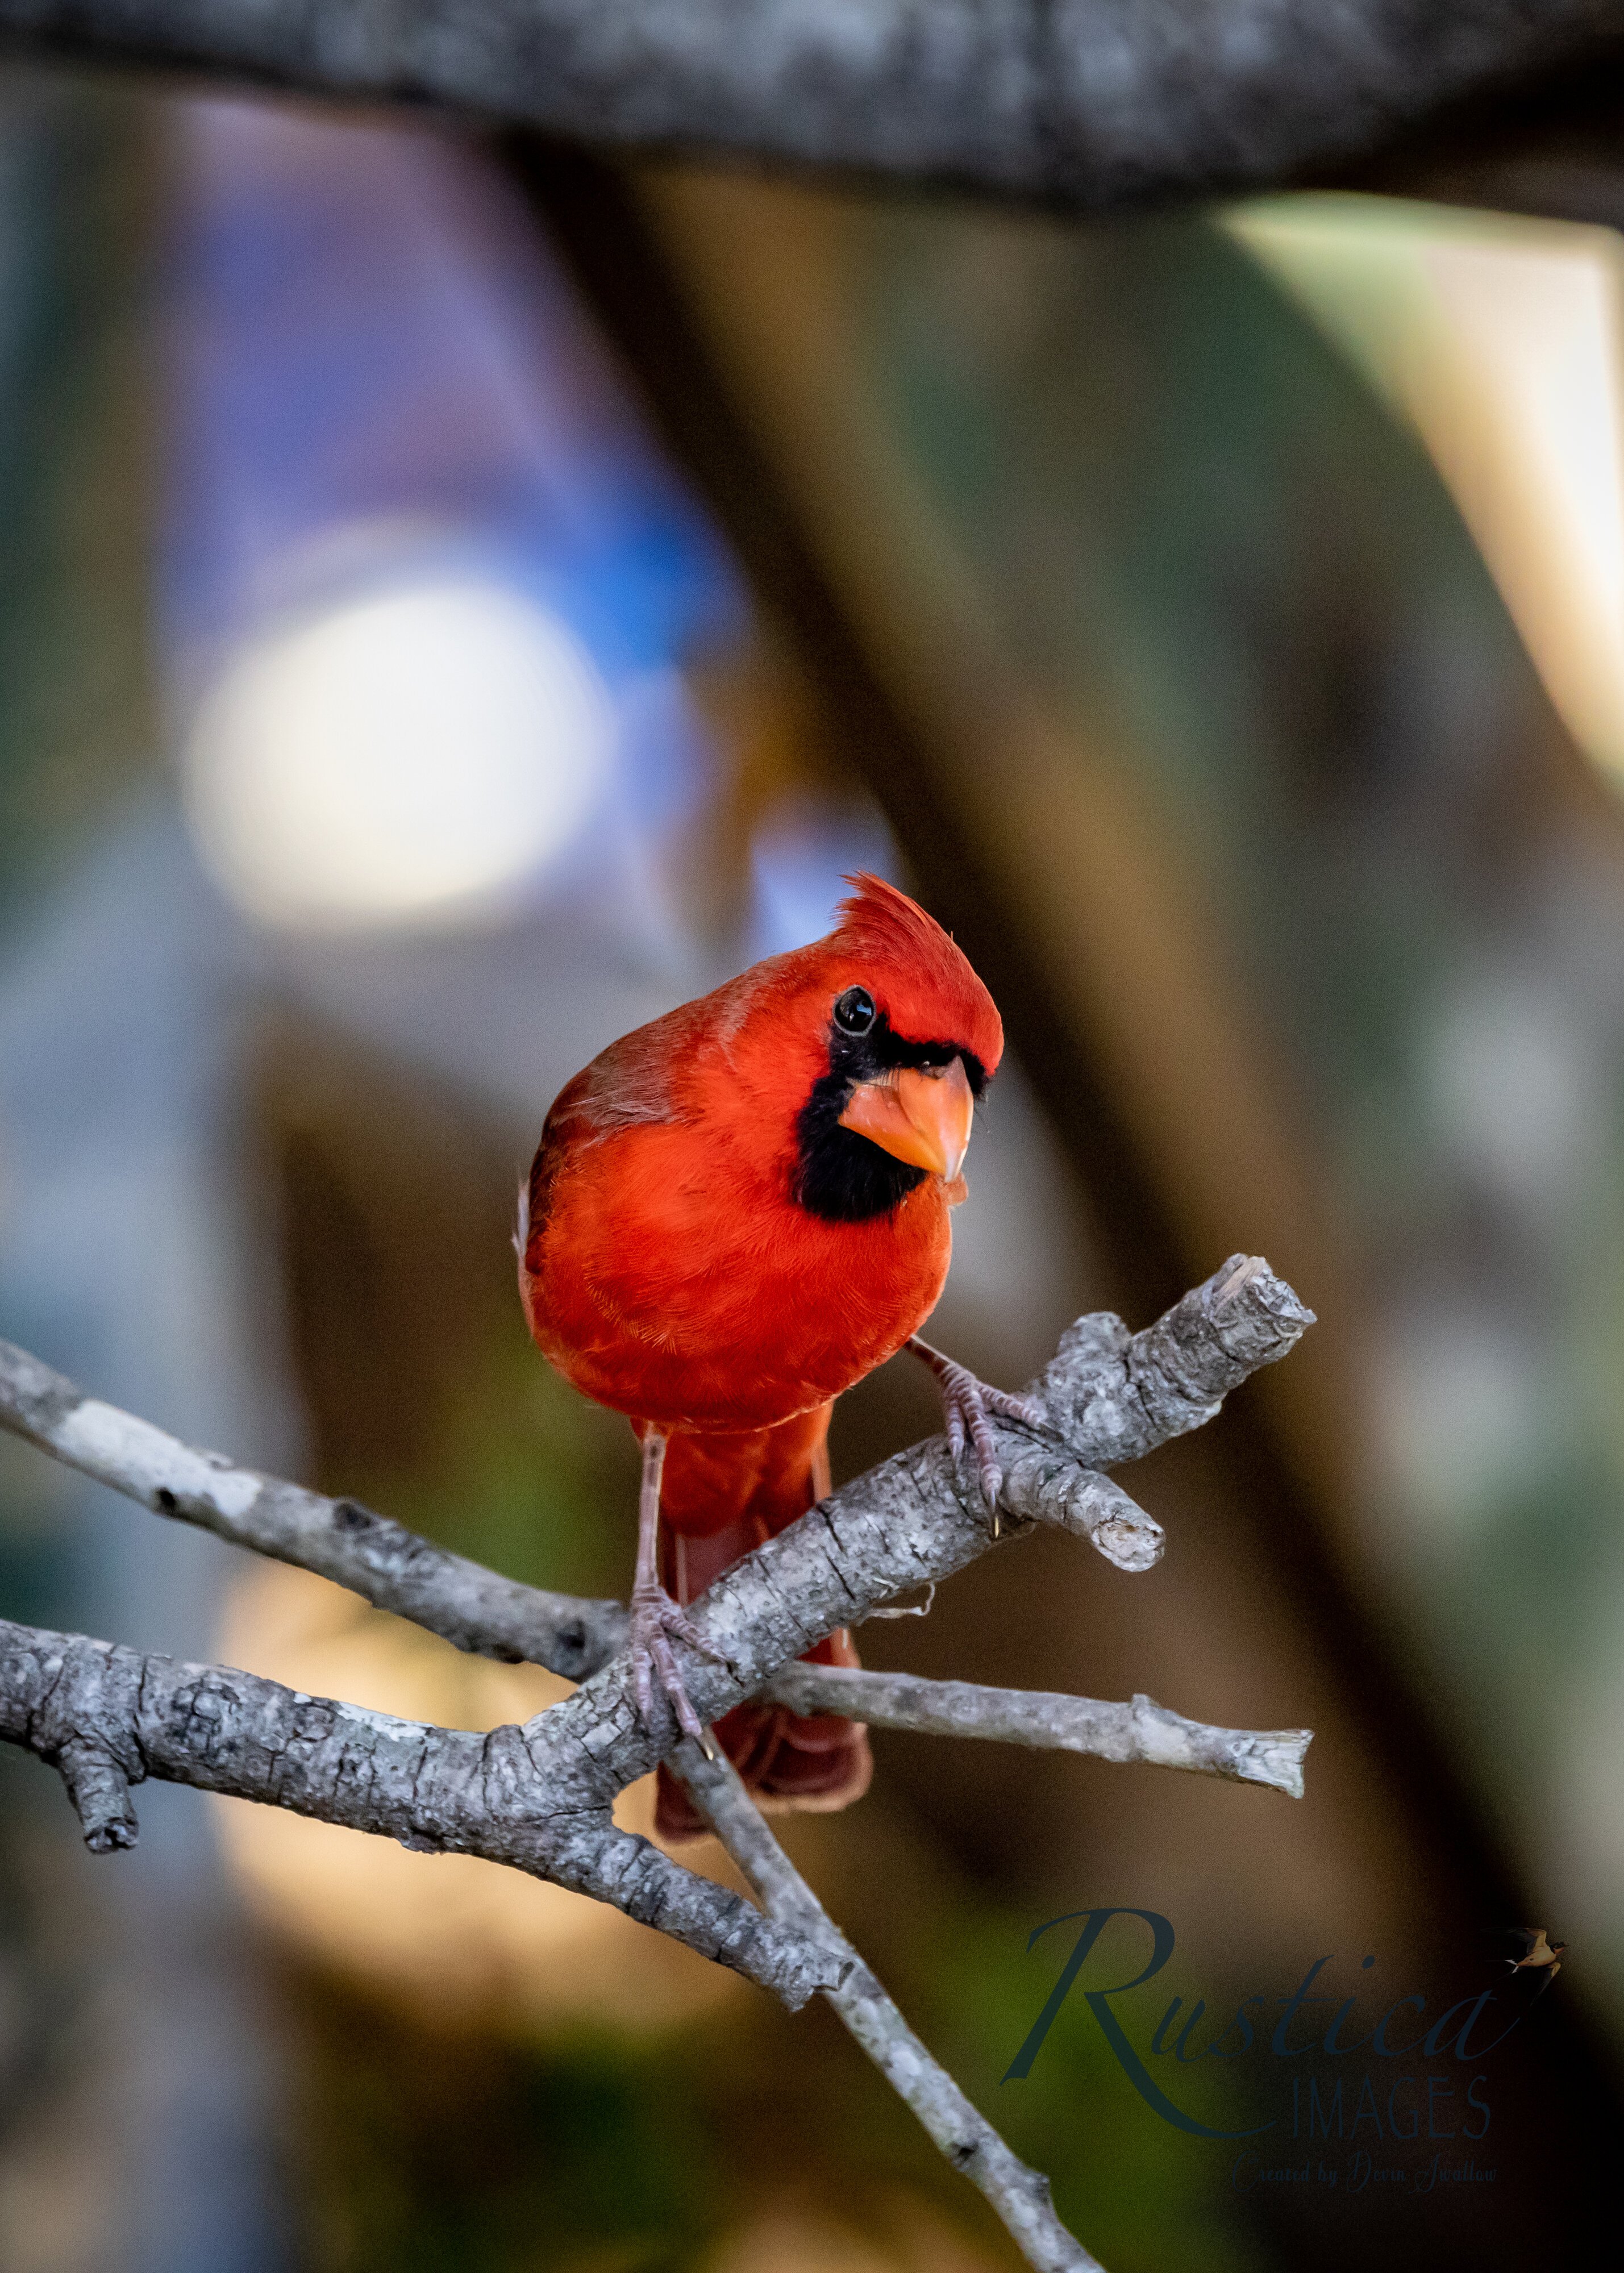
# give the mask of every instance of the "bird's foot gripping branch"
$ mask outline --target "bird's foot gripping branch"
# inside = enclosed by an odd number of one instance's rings
[[[148,1776],[234,1795],[397,1839],[415,1849],[478,1854],[606,1902],[769,1989],[793,2008],[822,1992],[949,2157],[987,2195],[1032,2265],[1058,2272],[1096,2263],[1055,2218],[1045,2180],[1020,2163],[933,2061],[792,1869],[726,1760],[707,1761],[657,1689],[644,1714],[622,1606],[552,1595],[498,1577],[357,1506],[245,1470],[93,1399],[22,1351],[0,1342],[0,1426],[154,1511],[331,1579],[468,1650],[540,1662],[582,1684],[528,1724],[481,1735],[404,1722],[223,1668],[192,1665],[0,1621],[0,1735],[56,1768],[98,1853],[135,1842],[131,1789]],[[1020,1410],[988,1414],[999,1481],[996,1533],[977,1485],[940,1438],[911,1447],[846,1486],[724,1573],[690,1611],[705,1653],[679,1645],[685,1685],[703,1722],[762,1692],[806,1711],[1182,1767],[1299,1791],[1307,1732],[1211,1729],[1135,1697],[1130,1707],[795,1663],[819,1639],[1046,1521],[1079,1534],[1125,1571],[1149,1569],[1164,1548],[1161,1528],[1104,1473],[1209,1420],[1231,1389],[1293,1347],[1313,1317],[1261,1259],[1236,1257],[1141,1334],[1103,1314],[1078,1320]],[[761,1898],[760,1910],[612,1824],[613,1797],[667,1756]]]

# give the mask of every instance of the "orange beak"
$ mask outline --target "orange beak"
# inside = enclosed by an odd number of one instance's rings
[[[956,1055],[947,1068],[905,1069],[857,1087],[841,1117],[840,1125],[866,1137],[892,1156],[952,1182],[958,1176],[971,1134],[974,1100],[961,1060]]]

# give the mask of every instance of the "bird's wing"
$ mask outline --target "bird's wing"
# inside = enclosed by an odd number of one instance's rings
[[[578,1162],[604,1140],[636,1129],[673,1125],[692,1118],[688,1077],[695,1054],[704,1044],[708,997],[680,1007],[612,1042],[564,1088],[550,1109],[520,1206],[520,1251],[526,1271],[537,1271],[538,1243],[545,1234],[557,1177],[568,1162]]]
[[[571,1086],[572,1114],[590,1138],[600,1138],[632,1126],[667,1123],[679,1117],[673,1082],[682,1040],[677,1033],[661,1031],[678,1026],[684,1016],[680,1011],[624,1037],[598,1055]]]
[[[577,1136],[589,1142],[636,1126],[670,1125],[693,1120],[699,1113],[699,1077],[703,1062],[726,1046],[765,965],[706,996],[681,1006],[613,1042],[574,1079],[558,1099],[548,1121],[568,1119]]]

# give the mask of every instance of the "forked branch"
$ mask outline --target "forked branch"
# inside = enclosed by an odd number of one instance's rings
[[[157,1512],[330,1578],[463,1647],[587,1677],[573,1696],[524,1724],[482,1735],[431,1728],[295,1692],[264,1679],[0,1622],[0,1733],[58,1769],[96,1851],[128,1847],[137,1836],[131,1789],[147,1776],[198,1785],[397,1838],[412,1848],[479,1854],[611,1903],[797,2005],[821,1991],[954,2162],[988,2194],[1033,2265],[1070,2273],[1095,2263],[1056,2222],[1044,2180],[1022,2165],[933,2062],[788,1864],[730,1770],[686,1746],[679,1764],[766,1905],[767,1916],[612,1824],[617,1793],[677,1749],[679,1733],[662,1695],[647,1719],[638,1710],[622,1607],[523,1588],[346,1500],[330,1500],[191,1447],[86,1394],[23,1352],[0,1343],[0,1425]],[[1293,1347],[1313,1317],[1260,1259],[1238,1257],[1138,1336],[1107,1314],[1079,1319],[1028,1397],[1031,1416],[994,1420],[1002,1486],[992,1511],[939,1437],[901,1453],[851,1482],[720,1577],[691,1613],[713,1656],[682,1651],[685,1685],[705,1722],[768,1687],[790,1702],[942,1733],[970,1733],[1217,1773],[1298,1792],[1306,1732],[1209,1729],[1136,1698],[1130,1706],[797,1667],[792,1662],[826,1634],[960,1568],[1043,1521],[1075,1533],[1126,1571],[1148,1569],[1163,1551],[1161,1530],[1104,1472],[1209,1419],[1231,1388]]]

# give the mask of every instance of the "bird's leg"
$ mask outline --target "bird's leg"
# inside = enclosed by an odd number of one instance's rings
[[[936,1375],[942,1396],[949,1448],[956,1465],[962,1458],[968,1440],[974,1449],[980,1488],[996,1534],[999,1527],[998,1496],[1003,1480],[988,1416],[994,1413],[1038,1428],[1044,1417],[1031,1400],[998,1390],[980,1381],[970,1370],[914,1336],[905,1346]]]
[[[673,1637],[717,1662],[725,1662],[722,1654],[703,1639],[658,1580],[657,1548],[662,1480],[666,1446],[665,1437],[650,1427],[644,1437],[637,1556],[631,1605],[630,1644],[635,1698],[644,1722],[653,1723],[653,1675],[656,1671],[685,1733],[697,1739],[707,1758],[715,1758],[714,1747],[686,1693],[670,1645]]]

